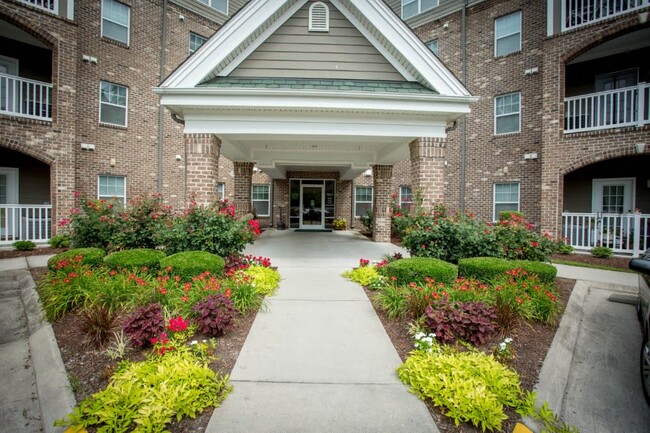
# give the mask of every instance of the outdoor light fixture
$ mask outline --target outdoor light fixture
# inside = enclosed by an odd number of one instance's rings
[[[370,169],[365,170],[363,174],[366,177],[371,177],[372,175],[372,169],[368,168]]]
[[[637,155],[638,154],[643,154],[645,151],[646,143],[636,143],[635,145]]]

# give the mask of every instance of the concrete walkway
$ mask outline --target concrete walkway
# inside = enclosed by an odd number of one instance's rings
[[[0,401],[0,430],[8,432],[34,433],[41,432],[51,433],[62,432],[63,428],[55,428],[53,424],[55,420],[62,418],[71,412],[76,403],[72,393],[52,328],[44,319],[34,282],[28,269],[46,266],[49,255],[0,260],[0,393],[3,397]]]
[[[383,255],[403,250],[390,244],[375,243],[354,232],[308,233],[268,230],[246,253],[271,257],[273,266],[278,266],[283,278],[278,294],[268,300],[268,309],[258,314],[231,374],[234,391],[220,408],[215,410],[206,431],[213,433],[228,433],[353,432],[432,433],[438,431],[424,403],[411,394],[396,376],[395,369],[401,362],[390,340],[361,287],[341,277],[342,272],[358,265],[359,257],[379,261]]]

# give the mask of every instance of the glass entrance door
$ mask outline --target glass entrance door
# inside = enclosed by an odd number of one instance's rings
[[[324,220],[323,203],[324,187],[321,185],[301,185],[301,200],[300,213],[301,217],[300,224],[300,228],[313,229],[320,229],[324,228]]]

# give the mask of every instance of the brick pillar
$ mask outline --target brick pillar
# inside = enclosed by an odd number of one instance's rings
[[[373,214],[374,218],[373,225],[373,240],[377,242],[390,242],[391,238],[391,214],[390,210],[392,186],[392,179],[393,165],[372,165],[374,182],[373,201]]]
[[[251,210],[251,200],[252,178],[254,162],[237,162],[233,162],[234,170],[234,204],[237,216],[242,216],[248,214]]]
[[[412,179],[412,184],[413,188],[421,193],[424,201],[423,205],[428,208],[435,204],[440,204],[444,202],[444,176],[445,146],[446,140],[443,138],[423,137],[415,140],[409,143]]]
[[[193,197],[197,204],[210,204],[218,199],[217,190],[218,161],[220,152],[221,142],[215,135],[209,134],[185,134],[184,139],[187,152],[186,171],[187,180],[186,183],[186,197]]]

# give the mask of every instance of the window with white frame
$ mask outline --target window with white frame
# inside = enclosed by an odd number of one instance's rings
[[[493,215],[493,220],[496,221],[499,219],[499,213],[503,211],[519,211],[520,207],[520,185],[517,181],[512,183],[500,183],[494,184]]]
[[[101,34],[102,36],[128,45],[130,36],[130,8],[129,6],[114,0],[102,0],[102,15]]]
[[[402,12],[402,18],[406,19],[433,8],[438,6],[439,0],[401,0]]]
[[[198,0],[198,1],[207,5],[226,15],[228,14],[228,0]]]
[[[192,54],[202,46],[207,40],[208,39],[204,37],[192,32],[190,32],[189,37],[189,54]]]
[[[270,216],[270,185],[266,184],[253,184],[252,187],[252,207],[254,211],[257,216]]]
[[[400,203],[400,207],[404,209],[410,209],[411,206],[413,202],[413,197],[411,188],[408,186],[401,186],[400,189],[399,199]]]
[[[122,176],[100,175],[98,179],[98,199],[115,200],[119,201],[122,205],[126,205],[126,178]]]
[[[355,213],[355,217],[360,217],[366,215],[368,211],[372,211],[373,197],[373,187],[367,186],[356,186],[355,189],[355,203],[354,207]]]
[[[495,57],[497,57],[516,52],[521,51],[521,12],[517,12],[495,19]]]
[[[426,44],[425,44],[433,54],[437,57],[438,55],[438,41],[437,39],[426,42]]]
[[[103,123],[121,126],[127,126],[128,89],[127,87],[104,81],[100,81],[100,122]]]
[[[501,134],[516,133],[520,132],[520,128],[521,106],[520,101],[521,97],[520,92],[517,92],[495,97],[495,106],[494,110],[495,116],[495,134]]]
[[[222,200],[225,198],[225,184],[221,182],[217,184],[217,191],[218,197],[221,201]]]

